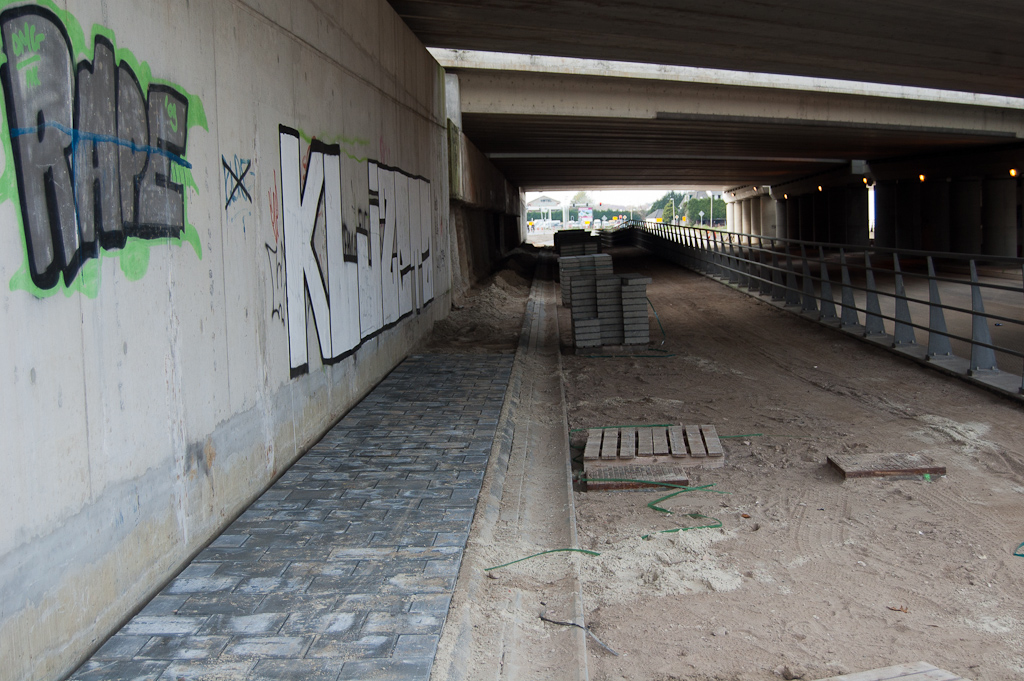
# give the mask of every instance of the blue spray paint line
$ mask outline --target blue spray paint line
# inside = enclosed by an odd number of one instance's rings
[[[113,136],[79,131],[55,122],[46,122],[40,126],[13,129],[10,134],[13,139],[23,135],[38,134],[41,128],[54,128],[72,137],[72,146],[76,146],[82,141],[110,143],[130,149],[135,152],[160,155],[187,169],[192,169],[193,165],[180,156],[166,150],[147,145],[138,145],[133,142]]]

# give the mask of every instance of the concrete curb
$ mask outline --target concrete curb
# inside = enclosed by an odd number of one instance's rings
[[[516,415],[520,402],[523,368],[522,357],[529,342],[534,315],[534,297],[531,289],[531,296],[526,309],[518,347],[499,419],[483,484],[470,532],[471,537],[487,542],[493,538],[493,532],[499,518],[504,482],[509,463],[516,424]],[[444,627],[457,627],[456,641],[450,665],[444,671],[434,666],[431,675],[432,680],[462,681],[467,679],[467,672],[473,648],[473,626],[468,608],[464,607],[457,612],[450,612]],[[468,597],[465,602],[473,602],[483,590],[484,572],[466,568],[467,564],[464,559],[456,583],[456,590],[464,590]]]
[[[518,423],[524,367],[524,358],[531,346],[537,342],[533,332],[544,314],[540,297],[539,279],[535,277],[530,297],[525,310],[518,346],[487,469],[470,534],[474,540],[483,543],[492,541],[500,513],[504,484],[512,452],[513,438]],[[450,663],[445,670],[434,666],[430,679],[436,681],[466,681],[472,657],[474,634],[469,608],[464,605],[458,610],[450,612],[444,628],[453,627],[455,640]],[[560,380],[560,398],[563,421],[569,530],[573,547],[578,544],[574,501],[572,485],[571,452],[568,446],[568,423],[564,419],[566,408],[564,386]],[[467,595],[463,603],[472,603],[484,589],[484,572],[470,567],[464,559],[455,588]],[[589,680],[587,660],[586,634],[582,629],[572,628],[579,662],[577,678],[581,681]],[[576,586],[573,596],[573,616],[575,622],[584,623],[584,612],[578,562],[570,561],[575,573]],[[557,368],[560,378],[562,367],[559,352]],[[442,638],[448,637],[442,631]]]

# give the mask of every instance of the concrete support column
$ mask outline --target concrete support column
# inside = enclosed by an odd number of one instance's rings
[[[884,182],[880,181],[875,184],[875,228],[874,245],[878,247],[891,248],[896,247],[896,205],[897,194],[896,183],[888,181]]]
[[[798,197],[791,199],[786,199],[782,202],[785,206],[786,217],[785,221],[786,237],[790,239],[796,240],[800,238],[800,210]]]
[[[858,246],[869,246],[869,239],[868,188],[863,183],[847,186],[845,204],[846,208],[845,217],[846,221],[845,226],[846,243]]]
[[[751,235],[756,236],[760,236],[762,233],[762,228],[761,201],[760,197],[755,196],[748,200],[750,208],[751,222]]]
[[[1009,178],[988,178],[983,181],[982,190],[982,233],[983,237],[982,252],[989,255],[1017,257],[1016,211],[1017,197],[1016,180]]]
[[[982,236],[981,223],[982,183],[980,179],[954,179],[950,184],[950,247],[953,252],[960,253],[976,254],[981,252],[981,240]]]
[[[788,202],[782,198],[778,200],[773,200],[773,209],[775,213],[776,236],[784,238],[788,236]]]
[[[728,232],[736,232],[736,223],[734,215],[735,209],[735,204],[731,202],[726,204],[726,228]]]
[[[845,187],[827,189],[825,195],[828,230],[828,242],[836,244],[843,244],[848,243],[846,231],[847,219],[846,214],[847,210],[846,191]]]
[[[741,201],[741,233],[745,235],[751,235],[751,199],[745,199]],[[746,243],[747,239],[742,241]]]
[[[902,249],[920,249],[922,245],[921,235],[922,229],[921,193],[922,183],[918,178],[903,180],[898,180],[897,185],[896,218],[896,247]]]
[[[922,192],[922,246],[923,250],[946,252],[950,251],[950,182],[944,178],[936,181],[929,181],[924,184]]]
[[[779,235],[777,227],[775,205],[777,202],[768,195],[761,196],[759,208],[761,213],[761,232],[763,236],[774,237]]]

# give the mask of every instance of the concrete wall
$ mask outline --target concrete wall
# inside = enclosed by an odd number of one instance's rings
[[[451,190],[450,216],[449,221],[455,234],[452,281],[453,294],[457,299],[479,280],[489,275],[499,260],[510,250],[521,244],[525,239],[525,197],[520,188],[512,185],[481,151],[462,133],[458,123],[461,119],[458,99],[451,93],[459,91],[459,78],[453,74],[446,74],[447,85],[449,181]]]
[[[58,5],[2,2],[4,124],[0,136],[0,419],[5,467],[0,483],[0,679],[55,679],[69,671],[397,363],[449,308],[451,250],[444,74],[384,0],[334,2],[239,0],[112,2],[67,0]]]

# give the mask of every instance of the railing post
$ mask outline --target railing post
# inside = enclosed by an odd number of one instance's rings
[[[813,280],[811,278],[811,273],[806,251],[806,246],[801,243],[801,256],[803,264],[803,299],[802,312],[809,312],[818,313],[817,301],[815,297]]]
[[[833,322],[838,320],[826,262],[823,247],[819,245],[819,253],[821,276],[821,311],[819,317],[819,321],[824,321]]]
[[[929,283],[929,337],[926,358],[930,360],[937,358],[949,358],[953,357],[951,342],[947,334],[947,330],[937,282],[935,278],[935,270],[932,257],[928,255],[927,259]]]
[[[894,338],[893,347],[902,347],[916,345],[916,338],[905,290],[904,281],[899,262],[898,254],[893,254],[894,261],[895,311]]]
[[[982,293],[978,281],[976,262],[972,259],[970,263],[970,268],[972,299],[972,343],[970,367],[968,371],[970,376],[998,371],[994,349],[991,347],[992,341],[987,319],[985,315]]]
[[[772,275],[771,279],[773,283],[772,290],[772,301],[785,300],[785,288],[783,282],[783,273],[779,265],[778,254],[773,240],[772,246],[773,246],[771,255],[772,261]]]
[[[798,306],[801,304],[800,293],[797,283],[797,277],[790,250],[787,246],[786,261],[787,268],[786,277],[786,292],[785,297],[786,301],[785,306]]]
[[[886,334],[880,308],[876,285],[869,252],[865,251],[866,304],[864,337],[877,336],[882,336]]]
[[[729,266],[728,273],[729,283],[735,285],[740,285],[742,280],[742,286],[746,283],[743,279],[742,273],[740,272],[738,259],[736,255],[736,246],[730,239],[727,243],[727,253],[728,251],[727,261]]]
[[[719,241],[713,233],[708,232],[710,243],[711,241],[711,249],[709,273],[712,277],[719,277]]]
[[[844,249],[840,249],[840,259],[842,280],[841,297],[841,304],[842,308],[840,324],[841,328],[860,326],[859,316],[854,297],[847,263]]]
[[[772,271],[768,266],[768,261],[769,255],[763,240],[759,240],[759,251],[758,264],[756,267],[759,277],[759,283],[760,295],[771,295],[773,288],[773,280]],[[769,246],[773,252],[775,246],[774,239],[771,239]],[[752,262],[751,267],[755,268]]]

